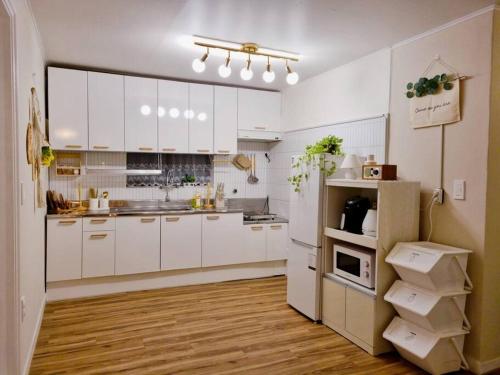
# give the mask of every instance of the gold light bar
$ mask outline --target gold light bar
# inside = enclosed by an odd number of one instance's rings
[[[219,49],[228,51],[244,53],[262,56],[293,61],[299,61],[300,55],[295,53],[277,50],[261,47],[254,43],[238,43],[203,37],[195,35],[193,37],[193,41],[195,45],[214,49]]]

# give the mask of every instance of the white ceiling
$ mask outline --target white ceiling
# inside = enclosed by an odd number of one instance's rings
[[[114,0],[30,0],[41,35],[48,63],[68,64],[108,70],[200,81],[225,83],[263,88],[282,89],[286,86],[283,62],[277,62],[272,66],[276,72],[276,81],[270,85],[263,82],[261,76],[265,68],[263,61],[253,63],[254,75],[253,81],[243,82],[239,77],[239,71],[244,63],[243,59],[233,59],[233,74],[228,80],[218,77],[217,69],[224,59],[222,55],[212,54],[207,61],[207,68],[203,74],[196,74],[191,68],[192,59],[202,55],[203,49],[191,45],[189,37],[194,34],[237,42],[255,42],[266,47],[301,53],[301,62],[292,64],[302,80],[353,60],[369,53],[453,20],[494,3],[494,0]]]

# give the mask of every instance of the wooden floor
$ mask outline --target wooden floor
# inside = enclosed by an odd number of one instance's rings
[[[257,280],[230,282],[116,294],[108,296],[51,303],[47,305],[31,369],[31,374],[279,374],[424,374],[413,366],[401,360],[394,354],[372,357],[323,325],[314,324],[286,304],[286,277],[277,277]]]

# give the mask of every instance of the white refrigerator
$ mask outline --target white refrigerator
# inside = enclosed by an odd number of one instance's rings
[[[323,215],[322,211],[324,180],[323,175],[318,168],[308,167],[309,176],[307,180],[303,179],[300,188],[300,192],[295,192],[292,185],[290,190],[289,233],[287,272],[287,303],[306,316],[315,321],[320,319],[320,303],[321,253],[322,231],[323,226],[322,221]],[[294,162],[296,157],[292,157],[292,165]]]

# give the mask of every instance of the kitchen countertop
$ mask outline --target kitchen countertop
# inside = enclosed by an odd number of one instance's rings
[[[125,207],[119,208],[111,208],[108,210],[97,210],[91,211],[91,210],[68,213],[47,214],[47,219],[73,218],[86,217],[106,217],[129,216],[142,216],[175,215],[205,214],[242,213],[243,209],[235,209],[231,208],[221,209],[202,209],[180,210],[156,209],[150,209],[146,208],[140,209],[132,209]],[[255,224],[253,221],[251,224]]]

